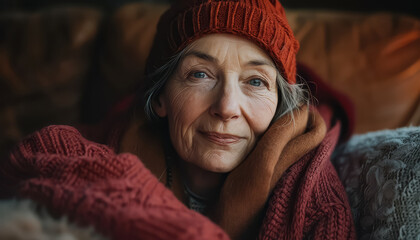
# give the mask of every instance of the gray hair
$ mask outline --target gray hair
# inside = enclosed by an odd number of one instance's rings
[[[151,121],[159,119],[159,118],[156,114],[153,109],[153,102],[156,98],[163,90],[166,83],[171,77],[176,70],[180,61],[185,55],[189,49],[189,47],[187,47],[169,59],[169,61],[160,67],[152,73],[146,76],[145,81],[151,83],[146,91],[144,96],[145,98],[145,102],[144,109],[147,119]]]
[[[310,91],[305,88],[305,84],[303,83],[290,84],[284,79],[277,69],[277,76],[276,81],[277,79],[278,93],[278,104],[275,115],[273,118],[273,122],[286,114],[291,113],[291,121],[295,122],[294,121],[294,116],[293,111],[303,105],[309,105],[310,101]]]
[[[147,117],[150,121],[157,120],[159,118],[154,111],[152,105],[154,100],[162,91],[166,83],[177,69],[178,65],[182,59],[189,50],[191,46],[188,46],[171,58],[170,58],[168,62],[146,77],[146,81],[151,81],[151,86],[145,91],[145,103],[144,110]],[[277,69],[277,78],[276,78],[278,89],[278,95],[279,99],[277,108],[274,116],[273,121],[290,112],[291,114],[291,121],[294,121],[293,110],[305,104],[309,104],[309,92],[304,88],[304,84],[290,84],[284,79]]]

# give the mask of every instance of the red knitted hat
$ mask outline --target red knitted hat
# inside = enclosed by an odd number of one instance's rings
[[[146,67],[146,74],[152,73],[170,59],[169,58],[177,53],[194,41],[205,35],[213,33],[228,33],[241,36],[251,41],[263,49],[273,60],[283,77],[290,83],[294,84],[296,81],[296,55],[299,45],[295,38],[286,18],[284,9],[277,0],[229,0],[225,1],[219,0],[182,0],[172,5],[170,9],[165,12],[160,19],[158,25],[154,43],[149,56]]]

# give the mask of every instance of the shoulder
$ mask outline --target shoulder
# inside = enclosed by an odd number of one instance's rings
[[[324,165],[324,167],[320,169],[320,173],[317,182],[314,184],[311,196],[310,196],[313,203],[319,207],[326,206],[334,206],[338,208],[349,209],[348,199],[345,190],[339,177],[334,167],[330,161]]]
[[[289,172],[285,177],[278,185],[269,201],[261,230],[260,235],[265,236],[285,236],[299,239],[311,236],[312,239],[325,239],[331,237],[338,239],[354,239],[355,235],[353,217],[344,189],[332,164],[329,161],[324,164],[317,164],[319,168],[317,173],[313,173],[310,168],[301,168],[302,172]],[[308,162],[312,163],[313,159]]]
[[[340,128],[335,125],[327,134],[320,146],[314,152],[308,156],[307,165],[301,169],[303,178],[299,188],[297,191],[301,193],[303,204],[314,207],[314,210],[326,210],[325,206],[328,206],[341,209],[346,211],[350,209],[346,193],[341,181],[334,166],[331,161],[331,157],[338,140]]]
[[[64,125],[52,125],[43,128],[40,130],[33,133],[22,140],[16,147],[13,152],[15,153],[19,152],[22,154],[55,154],[67,156],[79,155],[85,155],[94,148],[98,151],[104,153],[110,153],[113,151],[106,146],[90,141],[83,137],[81,133],[75,127]]]

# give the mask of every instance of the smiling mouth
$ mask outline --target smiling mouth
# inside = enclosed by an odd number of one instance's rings
[[[227,145],[234,144],[240,141],[242,138],[238,136],[227,134],[223,134],[215,132],[199,132],[202,134],[210,141],[216,144],[224,146]]]

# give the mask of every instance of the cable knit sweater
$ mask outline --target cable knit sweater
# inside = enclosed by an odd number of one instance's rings
[[[12,153],[9,162],[3,162],[1,167],[2,187],[16,191],[18,196],[32,199],[48,207],[54,215],[67,215],[72,220],[84,225],[88,224],[95,226],[97,230],[115,239],[228,239],[227,235],[217,226],[203,216],[187,208],[163,185],[158,180],[142,163],[136,156],[129,154],[115,154],[113,150],[107,146],[86,140],[75,128],[67,126],[50,126],[39,131],[22,141]]]

